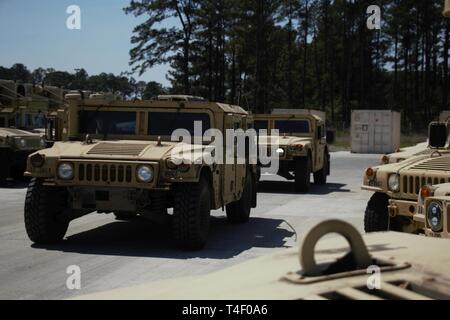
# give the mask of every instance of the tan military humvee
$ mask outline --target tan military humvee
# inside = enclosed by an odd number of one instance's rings
[[[450,181],[450,151],[448,147],[448,133],[447,124],[442,123],[430,123],[429,143],[432,153],[415,156],[401,162],[373,167],[366,170],[362,189],[375,192],[368,203],[365,214],[365,232],[392,230],[413,233],[423,233],[425,225],[424,216],[418,212],[417,202],[422,186],[446,183]]]
[[[68,112],[67,141],[56,142],[53,147],[33,154],[28,158],[27,175],[33,178],[29,186],[25,206],[25,226],[30,239],[37,244],[59,241],[63,238],[71,220],[92,212],[114,213],[118,219],[130,219],[137,215],[152,219],[167,217],[167,208],[173,208],[172,223],[175,240],[180,247],[197,250],[205,245],[210,225],[210,210],[226,207],[227,218],[233,223],[248,222],[251,208],[256,206],[256,166],[245,160],[242,164],[205,163],[203,156],[209,143],[188,145],[198,157],[192,162],[188,161],[190,154],[180,156],[171,152],[181,143],[170,141],[174,129],[182,128],[195,135],[194,122],[202,122],[202,135],[211,127],[223,132],[227,129],[247,129],[252,123],[246,111],[237,106],[203,101],[192,101],[187,97],[183,99],[170,99],[166,97],[150,101],[121,101],[110,99],[83,99],[79,93],[67,94]]]
[[[394,153],[384,155],[381,160],[380,164],[384,164],[395,163],[403,161],[414,156],[421,155],[430,154],[435,150],[428,148],[428,142],[422,142],[424,143],[419,143],[413,146],[401,148],[401,149]]]
[[[288,249],[269,255],[260,257],[210,274],[153,282],[133,287],[124,288],[77,297],[76,299],[114,300],[119,299],[152,299],[255,300],[411,300],[450,299],[450,271],[447,263],[450,258],[447,242],[429,238],[423,238],[412,235],[393,232],[375,233],[361,236],[355,228],[347,223],[339,220],[328,220],[316,226],[303,238],[299,249]],[[255,314],[265,314],[267,310],[262,302],[256,311],[256,305],[236,309],[243,313]],[[332,233],[336,233],[344,237],[333,237],[317,242],[322,237]],[[233,308],[224,311],[231,315],[237,310]]]
[[[46,146],[46,141],[40,134],[32,133],[27,131],[10,128],[0,128],[0,183],[4,183],[8,178],[21,179],[26,168],[26,160],[28,155]]]
[[[325,121],[316,115],[310,114],[289,114],[254,115],[254,126],[257,131],[263,129],[267,130],[268,136],[259,135],[258,145],[268,145],[278,142],[279,148],[276,153],[279,159],[279,170],[278,175],[289,180],[295,180],[296,191],[305,192],[309,191],[311,173],[313,173],[315,183],[320,184],[326,184],[327,177],[330,173],[330,156],[326,136]],[[279,138],[270,136],[270,132],[273,128],[279,130]]]
[[[47,143],[43,132],[38,130],[45,131],[46,123],[46,116],[49,105],[49,101],[46,97],[35,94],[36,87],[30,84],[18,84],[14,81],[0,80],[0,183],[2,183],[8,178],[21,179],[25,170],[27,157],[29,154],[45,147]]]

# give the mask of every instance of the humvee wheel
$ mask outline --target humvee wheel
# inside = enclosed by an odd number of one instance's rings
[[[365,232],[369,233],[370,232],[387,231],[389,228],[389,211],[388,213],[389,198],[386,194],[382,193],[375,193],[369,201],[365,212],[364,223]]]
[[[310,188],[311,168],[311,161],[310,156],[306,156],[308,157],[300,157],[295,159],[295,190],[298,192],[308,192]]]
[[[123,212],[114,212],[115,219],[121,221],[128,221],[132,220],[136,218],[136,216],[137,215]]]
[[[324,157],[323,166],[321,170],[318,171],[313,174],[314,178],[314,183],[319,185],[323,185],[327,183],[327,178],[329,169],[329,156],[326,152],[324,155]]]
[[[68,221],[58,221],[57,216],[62,213],[66,205],[66,193],[64,189],[44,186],[42,180],[33,178],[30,183],[27,191],[24,211],[25,225],[27,234],[31,241],[37,244],[48,244],[57,242],[63,239],[67,230],[69,223]]]
[[[252,185],[252,177],[250,173],[247,173],[245,184],[242,196],[239,200],[231,203],[226,206],[226,213],[228,221],[234,224],[245,223],[249,221],[250,213],[252,205],[252,198],[253,194]]]
[[[8,150],[0,149],[0,184],[4,184],[9,176],[9,169],[10,163],[9,156],[9,152]]]
[[[197,250],[201,249],[205,246],[209,232],[210,224],[211,198],[210,185],[204,176],[198,183],[182,183],[175,188],[173,220],[173,232],[175,241],[180,248],[190,250]]]

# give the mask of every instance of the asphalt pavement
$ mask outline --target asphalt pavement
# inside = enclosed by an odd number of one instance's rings
[[[276,176],[263,175],[259,186],[258,207],[252,211],[252,218],[248,224],[236,226],[228,224],[224,214],[219,210],[214,212],[209,242],[204,250],[196,252],[185,252],[177,250],[171,240],[169,226],[158,225],[139,219],[129,222],[116,221],[113,215],[92,214],[71,222],[65,239],[61,244],[49,246],[35,246],[27,238],[23,221],[23,209],[26,185],[19,183],[7,188],[0,188],[0,299],[63,299],[95,292],[130,286],[163,279],[208,273],[262,255],[294,246],[305,230],[325,219],[336,218],[350,222],[362,232],[364,209],[371,194],[360,189],[363,172],[368,166],[377,164],[382,156],[353,154],[346,152],[331,153],[331,175],[326,186],[313,186],[308,194],[295,194],[293,183]],[[69,290],[66,284],[68,277],[67,268],[74,265],[81,269],[81,289]]]

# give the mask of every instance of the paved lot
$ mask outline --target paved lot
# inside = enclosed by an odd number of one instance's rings
[[[142,220],[131,222],[119,222],[114,220],[113,216],[92,214],[72,222],[64,242],[58,245],[42,247],[32,245],[26,235],[23,223],[23,209],[25,185],[0,189],[0,299],[61,299],[93,292],[138,284],[156,280],[211,272],[254,257],[295,245],[299,236],[307,229],[321,220],[332,218],[344,219],[362,230],[364,208],[371,194],[360,190],[363,171],[366,167],[378,163],[380,155],[356,155],[345,152],[332,153],[332,174],[326,187],[313,186],[311,193],[300,195],[293,192],[293,184],[277,177],[263,175],[258,202],[258,208],[254,210],[250,223],[240,226],[229,226],[221,211],[215,211],[210,239],[206,249],[200,252],[188,253],[176,250],[170,240],[170,233],[168,227],[154,225]],[[66,268],[71,265],[79,265],[82,271],[81,290],[75,291],[68,290],[66,286]]]

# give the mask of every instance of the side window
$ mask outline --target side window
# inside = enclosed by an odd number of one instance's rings
[[[320,139],[322,138],[322,126],[318,126],[317,129],[317,138]]]
[[[0,117],[0,127],[5,127],[6,125],[6,119],[4,117]]]

